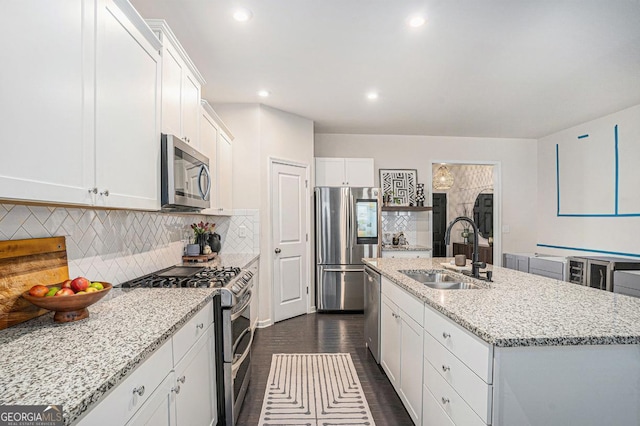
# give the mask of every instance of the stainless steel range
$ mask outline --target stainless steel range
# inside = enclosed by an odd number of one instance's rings
[[[214,297],[214,318],[216,330],[216,377],[224,379],[218,381],[217,393],[218,397],[218,416],[220,423],[229,426],[235,425],[249,384],[250,373],[251,348],[253,337],[250,316],[254,270],[228,267],[175,266],[123,283],[121,288],[218,288],[219,292]]]

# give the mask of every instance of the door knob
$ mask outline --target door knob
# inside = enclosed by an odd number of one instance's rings
[[[277,254],[281,253],[281,249],[277,248],[275,250],[276,255]]]

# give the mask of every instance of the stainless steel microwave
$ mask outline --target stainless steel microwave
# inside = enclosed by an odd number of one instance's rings
[[[208,158],[177,137],[172,135],[162,134],[161,141],[161,208],[165,211],[196,211],[210,207],[210,194],[212,181],[209,169],[209,162]]]

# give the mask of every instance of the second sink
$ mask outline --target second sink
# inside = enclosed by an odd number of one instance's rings
[[[399,271],[408,277],[417,281],[431,288],[445,290],[470,289],[478,289],[479,287],[473,284],[459,281],[459,279],[442,272],[432,271]]]

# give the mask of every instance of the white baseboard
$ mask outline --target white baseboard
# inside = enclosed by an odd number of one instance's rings
[[[257,321],[256,326],[258,328],[266,328],[273,325],[273,321],[270,319],[265,319],[267,320]]]

